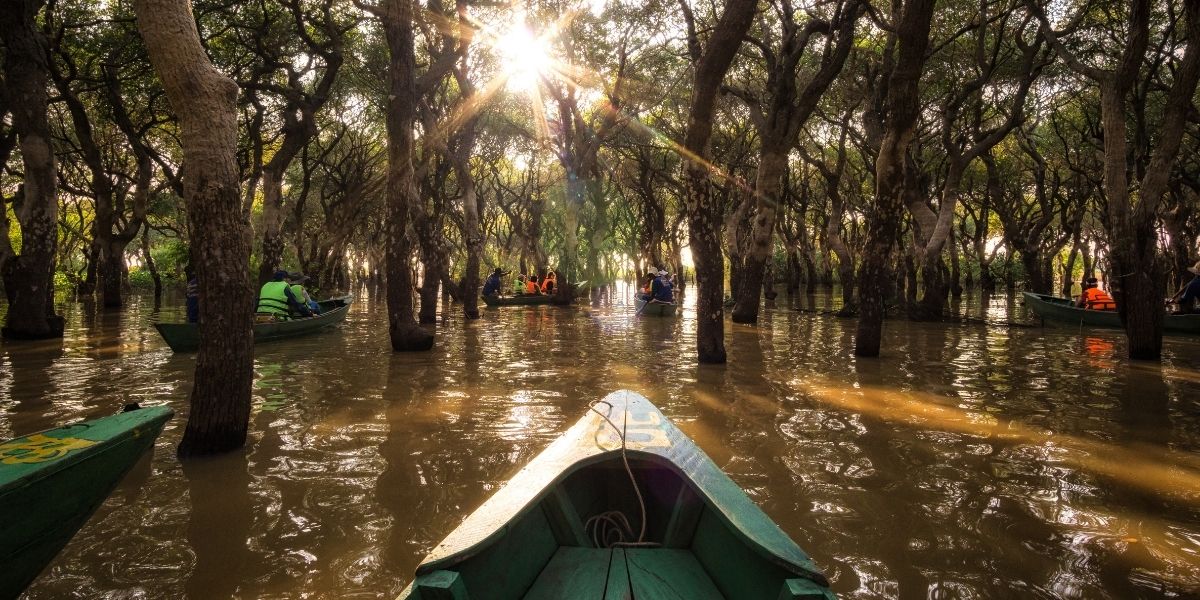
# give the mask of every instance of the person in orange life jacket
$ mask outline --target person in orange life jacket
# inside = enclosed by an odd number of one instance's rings
[[[651,300],[652,296],[652,287],[656,274],[654,270],[645,274],[642,285],[638,292],[640,299],[647,302]]]
[[[541,293],[545,295],[551,295],[555,293],[556,289],[556,274],[552,271],[548,271],[546,275],[543,279],[543,282],[541,286]]]
[[[1112,297],[1099,288],[1097,279],[1093,277],[1086,280],[1081,294],[1076,302],[1077,307],[1094,310],[1100,310],[1107,311],[1116,310],[1116,304]]]
[[[539,278],[535,275],[530,275],[527,280],[526,287],[526,294],[531,295],[536,295],[540,294]]]

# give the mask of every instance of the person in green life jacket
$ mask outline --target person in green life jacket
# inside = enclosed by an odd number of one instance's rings
[[[257,308],[257,314],[271,315],[279,319],[287,319],[291,317],[293,311],[303,316],[311,316],[311,313],[303,303],[303,299],[296,296],[287,280],[288,273],[282,270],[278,270],[274,273],[273,280],[264,284],[260,291]]]
[[[300,273],[290,273],[288,279],[293,293],[302,304],[309,309],[313,316],[321,313],[320,306],[311,296],[304,286],[311,278]]]

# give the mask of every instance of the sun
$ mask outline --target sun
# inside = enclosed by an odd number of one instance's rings
[[[497,38],[494,46],[500,57],[502,73],[506,80],[506,87],[511,90],[533,94],[538,91],[541,78],[549,73],[553,64],[547,39],[533,32],[521,19],[515,23]]]

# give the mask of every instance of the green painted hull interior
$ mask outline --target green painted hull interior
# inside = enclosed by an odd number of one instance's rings
[[[641,508],[620,450],[620,440],[609,434],[613,427],[591,413],[522,471],[441,543],[418,568],[415,582],[401,594],[401,600],[531,599],[574,598],[659,600],[664,599],[834,599],[826,579],[796,545],[726,475],[644,398],[630,392],[618,392],[605,399],[614,409],[611,421],[625,427],[628,463],[646,506],[646,528],[643,544],[617,545],[615,533],[605,542],[590,518],[619,511],[629,522],[634,539],[641,528]],[[621,413],[630,405],[629,417]]]
[[[323,312],[315,317],[294,319],[272,323],[255,323],[254,328],[254,339],[256,343],[279,339],[289,338],[312,333],[344,321],[351,303],[351,298],[347,296],[319,302]],[[200,339],[198,324],[192,323],[160,323],[154,325],[173,352],[189,352],[198,350]]]
[[[635,308],[638,314],[645,316],[649,316],[670,317],[675,316],[677,309],[677,304],[673,303],[647,302],[638,297],[635,301]]]
[[[1071,299],[1029,292],[1023,292],[1026,305],[1044,321],[1057,324],[1077,327],[1085,325],[1095,327],[1124,328],[1116,311],[1103,311],[1083,309],[1074,306]],[[1200,335],[1200,314],[1178,315],[1167,314],[1164,318],[1164,332],[1176,334]]]
[[[21,593],[82,527],[124,476],[150,448],[173,412],[168,406],[143,408],[17,438],[0,445],[0,544],[0,598],[12,598]],[[45,448],[48,440],[60,443],[76,439],[75,445],[43,450],[42,459],[29,459],[30,436],[37,436],[33,441]]]

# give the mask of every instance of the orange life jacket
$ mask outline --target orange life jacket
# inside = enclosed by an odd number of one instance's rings
[[[1083,295],[1085,308],[1095,310],[1116,310],[1115,300],[1102,290],[1096,287],[1085,289]]]
[[[541,288],[541,293],[546,294],[553,292],[556,282],[556,278],[547,276],[543,281]]]
[[[538,285],[535,281],[529,280],[531,281],[527,281],[526,288],[526,294],[536,294],[540,291]]]

